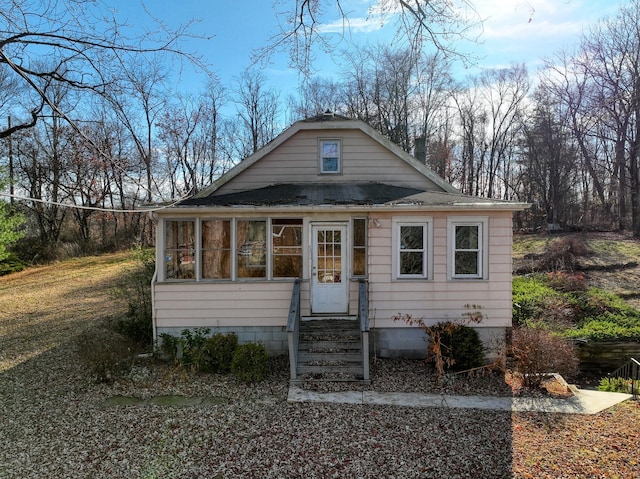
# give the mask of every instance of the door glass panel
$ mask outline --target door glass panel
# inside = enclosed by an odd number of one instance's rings
[[[342,283],[341,273],[342,269],[341,258],[341,232],[332,230],[317,231],[317,274],[318,282],[323,283]]]

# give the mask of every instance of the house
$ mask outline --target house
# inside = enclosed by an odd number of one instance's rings
[[[271,353],[290,353],[292,380],[301,373],[304,336],[326,332],[341,322],[352,326],[360,356],[360,377],[368,380],[368,355],[418,357],[426,353],[424,331],[392,319],[399,314],[423,319],[429,323],[464,319],[468,314],[482,313],[484,320],[476,326],[486,345],[499,344],[511,326],[512,212],[527,208],[526,204],[466,196],[365,123],[329,113],[295,123],[258,152],[242,161],[207,189],[192,198],[157,213],[157,269],[153,287],[154,334],[178,334],[186,328],[207,327],[214,333],[236,332],[240,342],[261,341]]]

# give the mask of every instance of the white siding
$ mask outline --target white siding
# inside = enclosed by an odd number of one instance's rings
[[[286,326],[293,285],[292,282],[215,283],[196,282],[186,282],[182,283],[160,283],[155,286],[155,314],[157,327],[185,327],[270,326]]]
[[[217,190],[215,195],[248,190],[279,183],[336,182],[380,182],[400,186],[441,190],[436,185],[390,151],[359,130],[305,130],[298,133]],[[342,138],[342,175],[318,175],[318,138]]]
[[[488,213],[478,212],[479,216],[489,216],[489,280],[449,280],[447,265],[447,217],[450,213],[433,213],[434,224],[433,247],[433,280],[395,280],[392,276],[392,223],[390,215],[375,216],[381,223],[379,228],[372,227],[369,232],[369,293],[371,322],[377,327],[403,327],[407,325],[403,321],[393,322],[394,315],[410,315],[415,319],[422,318],[429,323],[447,320],[464,320],[467,313],[481,311],[485,317],[480,326],[511,326],[511,212]],[[467,218],[470,212],[464,213]]]
[[[447,218],[455,214],[450,212],[422,212],[415,215],[433,218],[433,280],[412,279],[395,280],[392,276],[392,213],[372,213],[371,219],[377,219],[380,225],[376,227],[373,221],[369,221],[368,250],[368,278],[370,319],[372,328],[405,327],[404,322],[393,322],[393,315],[409,314],[414,318],[423,318],[430,323],[446,320],[462,320],[470,312],[481,311],[485,318],[480,326],[489,327],[511,326],[511,285],[512,275],[511,252],[511,212],[477,211],[478,216],[489,217],[489,271],[487,280],[451,280],[448,276],[448,253]],[[169,282],[156,284],[154,307],[157,328],[167,328],[249,326],[286,326],[293,285],[291,281],[255,282]],[[301,294],[301,315],[309,315],[309,279],[302,281]],[[350,283],[349,311],[353,316],[357,311],[357,280]],[[304,263],[308,263],[309,249],[306,245]],[[406,219],[411,213],[402,212],[401,216]],[[310,273],[305,266],[305,278]],[[311,218],[305,218],[305,227],[308,223]],[[470,309],[464,305],[477,305]],[[468,210],[463,216],[470,217]]]

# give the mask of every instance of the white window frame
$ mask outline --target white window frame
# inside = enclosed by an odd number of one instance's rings
[[[433,277],[433,219],[430,217],[401,217],[392,219],[392,228],[393,240],[392,244],[393,256],[393,279],[398,280],[409,280],[413,279],[424,280],[431,280]],[[423,270],[422,274],[401,274],[400,269],[401,262],[400,259],[400,253],[404,251],[401,247],[401,228],[404,226],[419,226],[423,228],[423,249],[415,251],[423,251]]]
[[[450,217],[448,220],[448,252],[449,278],[453,280],[479,280],[488,279],[489,251],[489,217]],[[455,268],[456,246],[455,244],[456,234],[456,226],[474,226],[478,227],[478,246],[477,250],[478,260],[478,271],[473,274],[455,274]],[[459,250],[462,251],[475,251],[473,250]]]
[[[321,138],[318,142],[318,170],[319,174],[324,175],[338,175],[342,174],[342,140],[338,138]],[[337,168],[335,171],[331,170],[324,170],[324,159],[331,157],[323,155],[324,145],[330,143],[335,143],[337,147]]]

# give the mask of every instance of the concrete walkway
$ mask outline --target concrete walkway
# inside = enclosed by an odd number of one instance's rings
[[[392,405],[410,407],[437,407],[466,408],[490,410],[520,412],[539,412],[577,414],[595,414],[612,406],[631,398],[630,394],[604,392],[578,389],[575,395],[568,399],[516,397],[458,396],[411,393],[402,393],[366,391],[353,391],[322,393],[305,390],[291,385],[288,395],[288,402],[308,402],[381,405]]]

